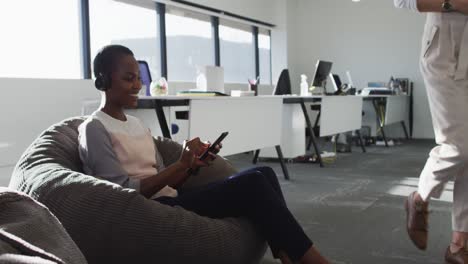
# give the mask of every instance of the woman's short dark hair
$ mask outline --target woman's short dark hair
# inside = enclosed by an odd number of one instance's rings
[[[117,59],[121,56],[125,55],[129,55],[134,56],[133,52],[128,48],[124,46],[120,45],[109,45],[102,48],[98,53],[94,59],[93,64],[93,68],[94,76],[97,77],[100,75],[107,75],[111,73],[114,69]]]

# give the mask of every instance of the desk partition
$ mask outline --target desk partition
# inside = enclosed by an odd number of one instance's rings
[[[408,100],[408,96],[392,96],[387,98],[385,113],[385,119],[384,123],[387,125],[394,123],[398,123],[404,121],[408,118],[408,107],[409,103]]]
[[[366,123],[372,124],[376,124],[379,131],[385,143],[385,146],[389,146],[387,138],[385,132],[385,126],[395,123],[400,123],[406,138],[409,139],[409,135],[406,127],[405,120],[409,119],[411,120],[410,116],[409,105],[410,96],[406,95],[370,95],[368,96],[362,96],[363,100],[371,102],[374,109],[376,123],[372,120],[367,120],[370,118],[366,118]]]
[[[224,130],[230,133],[223,142],[223,146],[222,155],[228,155],[240,153],[266,147],[279,145],[281,137],[282,103],[282,98],[268,97],[237,98],[229,97],[216,100],[209,99],[201,100],[192,100],[190,104],[189,123],[189,139],[198,136],[203,139],[214,141]]]
[[[362,120],[362,98],[354,96],[329,96],[322,99],[321,107],[320,128],[320,136],[330,136],[345,132],[357,130],[361,128]]]

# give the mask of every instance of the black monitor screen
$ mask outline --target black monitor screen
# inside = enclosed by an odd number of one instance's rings
[[[321,87],[325,88],[325,82],[327,79],[331,71],[332,66],[332,62],[325,61],[319,60],[317,63],[312,86],[317,87]]]
[[[340,78],[339,75],[335,74],[333,74],[333,78],[336,85],[338,89],[342,86],[342,83]]]
[[[149,95],[150,85],[152,81],[151,75],[149,69],[149,67],[146,61],[138,61],[140,73],[140,76],[142,84],[146,86],[146,90],[145,94],[148,95]]]

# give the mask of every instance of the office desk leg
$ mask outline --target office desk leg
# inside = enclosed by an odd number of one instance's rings
[[[317,128],[319,120],[320,120],[321,112],[321,110],[319,111],[314,124],[314,129]],[[310,138],[309,136],[307,145],[306,150],[309,150],[311,146],[312,142],[311,137]]]
[[[280,145],[276,145],[278,146],[275,146],[278,156],[283,172],[284,176],[286,180],[290,180],[289,174],[286,166]]]
[[[252,162],[253,164],[257,164],[258,159],[260,151],[260,149],[256,149],[258,150],[255,150],[254,157]]]
[[[401,121],[402,126],[404,131],[405,136],[407,140],[409,139],[409,135],[407,130],[406,125],[404,121]]]
[[[389,147],[387,139],[385,135],[384,128],[382,127],[384,126],[380,127],[382,136],[384,140],[386,148],[387,147]]]
[[[166,138],[171,139],[171,136],[169,128],[167,122],[162,105],[156,100],[155,103],[155,109],[159,124],[161,128],[163,136]]]
[[[388,144],[387,139],[385,135],[384,126],[382,122],[384,121],[382,120],[381,119],[381,118],[378,107],[375,100],[376,99],[372,100],[372,101],[379,124],[379,125],[381,132],[383,138],[385,143],[385,146],[388,147]]]
[[[364,153],[366,153],[366,149],[364,143],[364,142],[361,135],[360,131],[359,129],[355,131],[357,136],[358,136],[358,140],[360,145],[361,145],[362,151]]]
[[[316,153],[320,166],[320,167],[324,167],[320,151],[319,150],[315,141],[315,137],[314,132],[312,128],[311,122],[308,114],[307,111],[304,101],[302,101],[301,104],[302,109],[306,122],[307,128],[310,134],[310,139],[314,147],[315,155]]]

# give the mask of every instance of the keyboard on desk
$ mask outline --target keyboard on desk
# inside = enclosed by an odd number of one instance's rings
[[[362,96],[373,95],[392,95],[393,93],[389,88],[375,87],[367,87],[363,89],[362,88],[361,94]]]

